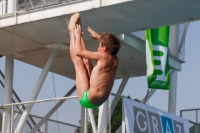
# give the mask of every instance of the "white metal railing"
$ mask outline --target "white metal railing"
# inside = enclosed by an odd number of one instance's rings
[[[180,117],[187,119],[189,122],[189,127],[190,133],[199,133],[200,129],[199,126],[200,128],[200,118],[199,120],[200,116],[199,118],[200,114],[199,116],[200,112],[200,108],[197,108],[193,109],[188,109],[180,110]]]
[[[45,103],[54,102],[50,105],[56,106],[55,103],[55,101],[63,101],[71,99],[77,99],[77,96],[72,96],[68,97],[64,97],[48,99],[40,100],[31,101],[16,103],[0,105],[0,109],[5,109],[3,108],[11,107],[11,119],[10,123],[11,127],[11,133],[15,132],[14,131],[14,125],[16,126],[17,123],[13,123],[17,120],[13,118],[15,117],[16,114],[20,114],[24,113],[22,111],[17,109],[16,106],[22,105],[20,106],[22,106],[30,104],[34,104],[34,105],[38,103],[42,103],[47,102]],[[60,121],[53,119],[48,118],[47,121],[49,122],[53,122],[58,124],[67,125],[71,127],[77,128],[81,126],[76,126],[76,125],[61,121]],[[31,114],[28,116],[32,116],[30,117],[35,118],[42,119],[43,117],[36,115]],[[26,132],[30,130],[31,130],[31,126],[28,130],[22,132]],[[45,112],[45,111],[40,108],[39,110],[41,109],[41,112]],[[27,121],[30,123],[27,125],[33,125],[29,122],[31,121]],[[39,108],[37,107],[36,107],[37,109]],[[55,110],[56,111],[58,108]],[[46,108],[48,108],[47,106]],[[51,108],[50,106],[49,108]],[[46,111],[48,111],[47,109]],[[20,119],[20,116],[19,117]]]
[[[8,106],[13,106],[18,105],[29,104],[36,103],[45,102],[52,101],[61,100],[65,100],[70,99],[77,98],[77,96],[72,96],[70,97],[65,97],[55,98],[49,99],[39,100],[31,101],[16,103],[8,104],[0,105],[1,110],[2,109]]]
[[[0,3],[0,15],[2,15],[6,13],[7,11],[6,12],[7,6],[7,4],[5,0],[2,0]]]
[[[34,9],[39,8],[61,4],[72,3],[72,2],[85,1],[83,0],[2,0],[0,3],[0,16],[2,15],[15,13],[21,11],[25,11]]]
[[[59,117],[60,115],[59,120],[57,119],[56,121],[56,117],[55,113],[51,118],[46,119],[46,122],[43,123],[37,131],[45,133],[48,131],[48,133],[59,132],[54,128],[59,124],[60,126],[59,133],[65,133],[68,129],[67,133],[70,129],[70,133],[73,129],[73,132],[79,133],[79,132],[81,128],[82,127],[77,124],[80,119],[81,121],[80,114],[81,116],[80,110],[81,112],[79,101],[77,97],[78,96],[72,96],[68,97],[64,97],[48,99],[31,101],[23,102],[8,104],[0,105],[0,110],[7,107],[11,106],[11,122],[10,120],[11,128],[11,133],[15,133],[14,132],[23,112],[24,111],[19,109],[21,108],[16,108],[18,105],[18,107],[25,106],[30,104],[34,104],[34,107],[32,111],[29,115],[29,117],[32,117],[34,121],[38,124],[44,119],[45,115],[48,114],[47,112],[52,110],[52,106],[57,107],[53,112],[58,111]],[[111,115],[112,117],[111,110],[111,105],[114,99],[114,97],[118,97],[118,99],[120,99],[124,97],[122,96],[111,93],[109,100],[108,117],[108,125],[109,129],[108,132],[111,133]],[[21,133],[32,133],[32,131],[36,125],[32,124],[31,125],[30,119],[26,121],[30,123],[28,124],[27,122]],[[56,106],[62,101],[67,102],[67,103],[61,106]],[[90,117],[92,112],[92,110],[88,110],[89,115]],[[91,126],[93,122],[94,124],[94,119],[92,123],[92,121],[91,116],[90,119]],[[76,124],[73,123],[74,119],[76,120]],[[63,121],[67,119],[66,118],[71,121]],[[62,131],[62,130],[65,125],[65,130]],[[84,125],[84,128],[89,125],[85,124],[87,125]],[[15,118],[16,114],[18,114],[17,118]],[[80,118],[74,118],[74,116],[78,117]],[[50,127],[50,124],[54,124],[52,125]],[[64,110],[64,112],[60,111]],[[68,112],[72,112],[71,114]],[[51,107],[48,106],[52,105],[51,106]],[[62,108],[64,109],[60,109],[61,108]],[[39,114],[37,113],[40,112]],[[87,118],[86,121],[88,120]]]

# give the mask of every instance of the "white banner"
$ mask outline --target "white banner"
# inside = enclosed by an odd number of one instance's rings
[[[189,124],[188,120],[181,118],[175,115],[170,114],[164,111],[146,105],[132,100],[127,98],[123,98],[123,103],[125,116],[126,128],[126,132],[129,133],[189,133]]]

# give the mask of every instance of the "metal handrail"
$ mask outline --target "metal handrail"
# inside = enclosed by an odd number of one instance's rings
[[[21,100],[18,96],[14,90],[13,88],[13,93],[16,98],[18,101],[19,102],[21,102]],[[30,115],[29,117],[30,119],[33,124],[36,125],[36,124],[32,117]],[[4,80],[5,78],[5,77],[2,71],[0,69],[0,77],[1,75]],[[2,81],[0,79],[0,83],[4,89],[4,85]],[[31,128],[32,128],[31,124],[27,121],[28,126]],[[25,107],[26,106],[22,105],[22,108],[25,109]],[[15,101],[12,97],[12,100],[15,104]],[[37,130],[40,132],[40,129]],[[18,107],[17,107],[18,109],[20,108]]]
[[[21,105],[26,104],[38,103],[50,101],[63,100],[71,99],[76,98],[78,98],[78,96],[69,96],[71,97],[66,97],[54,98],[41,100],[37,100],[24,102],[15,103],[9,104],[0,105],[0,108],[3,108],[9,106]]]
[[[30,8],[29,9],[27,4],[25,9],[22,10],[30,11],[28,10],[33,10],[38,8],[42,8],[46,7],[51,6],[62,4],[70,4],[75,2],[84,1],[82,0],[58,0],[60,1],[56,0],[52,1],[48,3],[46,0],[41,1],[42,4],[38,4],[34,5],[33,2],[33,0],[28,0],[30,1],[26,3],[29,4],[29,7],[32,7]],[[18,12],[18,8],[16,8],[17,10]],[[18,5],[19,7],[19,2]]]
[[[65,125],[79,128],[80,126],[75,125],[73,124],[67,123],[60,121],[52,119],[47,119],[48,121],[55,122],[60,124],[64,124]],[[43,117],[31,114],[29,114],[30,116],[36,118],[43,119]],[[16,111],[14,112],[18,113],[23,114],[20,112]]]

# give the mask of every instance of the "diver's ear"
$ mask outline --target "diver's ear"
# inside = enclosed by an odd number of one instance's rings
[[[106,49],[106,46],[103,46],[102,48],[102,52],[103,50],[105,53]]]

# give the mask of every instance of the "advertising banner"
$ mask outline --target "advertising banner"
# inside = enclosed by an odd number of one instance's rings
[[[170,88],[169,71],[168,52],[169,33],[169,26],[164,26],[166,27],[162,27],[153,29],[146,30],[146,56],[147,70],[148,88],[156,89],[160,89],[169,90]]]
[[[123,104],[125,116],[126,130],[127,133],[189,133],[189,124],[188,120],[184,119],[166,112],[144,104],[132,100],[127,98],[123,98]]]

